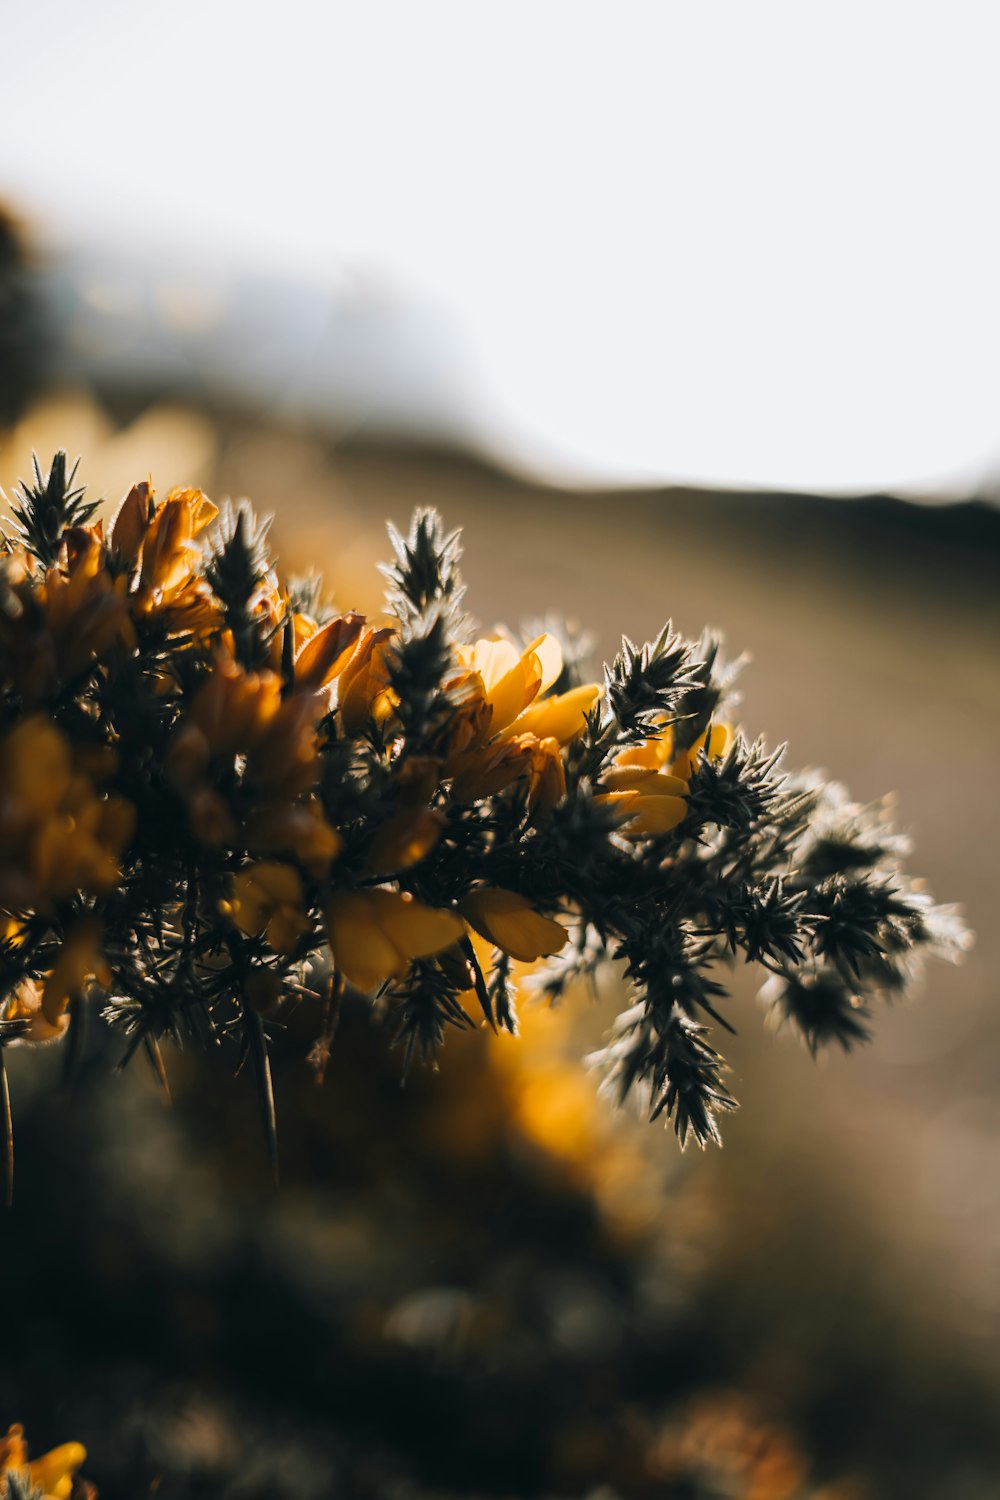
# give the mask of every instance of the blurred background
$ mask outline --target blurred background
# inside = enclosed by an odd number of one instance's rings
[[[24,1421],[35,1450],[76,1437],[103,1496],[665,1496],[725,1500],[992,1500],[1000,1491],[1000,1024],[996,1004],[1000,590],[1000,221],[994,207],[998,14],[989,4],[796,6],[283,4],[279,13],[224,0],[157,6],[41,0],[7,15],[0,168],[0,485],[62,445],[111,507],[139,477],[250,498],[270,512],[283,569],[320,568],[341,606],[377,611],[384,522],[429,501],[465,533],[470,606],[485,628],[561,611],[592,629],[600,657],[672,620],[690,635],[710,621],[749,654],[742,722],[871,801],[889,789],[937,898],[962,903],[978,940],[961,969],[933,969],[913,1005],[884,1013],[868,1050],[816,1064],[790,1040],[765,1034],[752,975],[734,974],[741,1018],[724,1152],[678,1155],[672,1136],[608,1109],[581,1063],[616,1010],[615,978],[557,1011],[526,1004],[522,1038],[449,1037],[440,1071],[399,1085],[398,1061],[365,1014],[346,1014],[322,1091],[303,1062],[308,1040],[292,1020],[276,1059],[284,1183],[270,1190],[250,1084],[184,1055],[170,1059],[172,1109],[138,1068],[108,1080],[114,1058],[97,1023],[71,1084],[54,1054],[10,1056],[18,1174],[16,1208],[0,1222],[0,1421]]]

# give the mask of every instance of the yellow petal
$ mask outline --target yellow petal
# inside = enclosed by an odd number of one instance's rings
[[[560,924],[538,912],[530,901],[518,894],[501,888],[484,888],[469,893],[460,904],[460,909],[473,928],[494,945],[520,961],[531,962],[560,951],[568,939],[568,934]]]
[[[281,904],[275,910],[267,924],[267,939],[270,946],[278,953],[289,954],[293,952],[299,940],[309,927],[308,920],[303,912],[287,904]]]
[[[404,960],[429,956],[458,941],[464,934],[463,922],[452,912],[423,905],[407,893],[385,890],[375,890],[369,893],[375,909],[377,923]]]
[[[378,889],[365,892],[340,892],[327,904],[326,915],[334,961],[349,980],[360,989],[372,990],[388,978],[402,976],[412,958],[428,956],[449,946],[462,937],[465,929],[456,915],[450,912],[425,906],[408,895],[395,891]]]
[[[342,668],[339,683],[339,708],[343,725],[348,734],[354,736],[362,733],[371,717],[385,717],[392,709],[392,695],[387,693],[389,660],[395,631],[391,626],[368,631],[361,639],[346,665]]]
[[[364,616],[352,613],[333,620],[311,635],[295,659],[295,679],[297,685],[318,688],[330,683],[346,666],[352,654],[365,623]]]
[[[602,775],[601,786],[609,792],[618,792],[630,790],[640,791],[645,795],[664,795],[685,796],[688,790],[687,783],[676,776],[641,767],[616,767]]]
[[[401,966],[401,958],[398,951],[376,922],[371,904],[366,893],[342,892],[332,897],[326,907],[325,914],[334,964],[352,985],[363,991],[375,990],[385,979],[395,976]]]
[[[23,1469],[27,1464],[27,1447],[23,1436],[24,1430],[22,1425],[15,1423],[10,1426],[5,1438],[0,1438],[0,1476],[9,1469]]]
[[[505,639],[487,640],[483,639],[476,642],[471,653],[471,659],[466,663],[482,677],[484,688],[488,696],[505,675],[515,668],[519,660],[519,654],[513,644]]]
[[[707,753],[710,760],[720,760],[727,754],[735,738],[735,733],[732,726],[727,723],[720,723],[712,726],[708,746]]]
[[[403,809],[391,817],[377,829],[370,848],[368,861],[369,867],[373,872],[389,873],[409,868],[424,859],[438,841],[444,824],[443,815],[431,809],[418,807]]]
[[[260,936],[266,929],[268,942],[278,952],[291,952],[302,934],[308,929],[308,921],[303,907],[304,895],[301,877],[293,867],[281,863],[264,861],[238,873],[233,880],[233,893],[231,901],[221,903],[221,909],[247,936]]]
[[[540,739],[552,737],[563,745],[583,732],[587,716],[600,696],[600,687],[595,684],[587,684],[551,698],[536,701],[516,720],[510,730],[511,734],[534,734]]]
[[[541,683],[539,691],[544,693],[558,680],[563,668],[563,655],[559,640],[550,634],[546,633],[541,635],[529,645],[525,654],[532,653],[538,658],[541,668]]]
[[[59,1446],[29,1464],[29,1473],[32,1484],[42,1490],[47,1499],[54,1496],[56,1500],[63,1500],[71,1494],[74,1475],[86,1459],[86,1449],[79,1443],[71,1442]]]
[[[608,806],[620,814],[624,813],[634,805],[640,795],[634,788],[624,790],[599,793],[595,798],[596,804]]]
[[[673,732],[668,728],[663,734],[643,741],[619,751],[615,758],[615,765],[622,768],[642,768],[656,770],[669,763],[673,756]]]
[[[301,904],[303,898],[303,890],[301,878],[297,870],[288,864],[265,861],[252,866],[249,873],[256,885],[275,903]]]
[[[566,794],[566,779],[559,742],[554,737],[532,742],[532,758],[529,784],[528,809],[549,809],[557,805]]]
[[[626,829],[627,833],[655,836],[668,832],[682,822],[687,813],[687,804],[684,798],[679,796],[646,796],[639,793],[628,809],[631,815]]]
[[[231,899],[219,901],[219,911],[228,917],[246,936],[256,936],[262,932],[266,922],[269,905],[246,872],[241,872],[234,877]]]
[[[327,823],[318,800],[312,799],[305,803],[286,803],[263,807],[249,816],[244,826],[244,836],[249,850],[263,854],[278,854],[293,857],[315,876],[320,877],[326,873],[342,847],[342,837]]]
[[[687,750],[679,753],[671,768],[675,775],[688,778],[693,774],[697,766],[700,754],[703,750],[710,761],[718,761],[724,758],[732,744],[735,737],[733,727],[726,722],[713,725],[700,735]]]
[[[489,732],[494,735],[507,728],[538,695],[542,678],[542,668],[538,658],[532,652],[517,660],[511,670],[502,677],[487,693],[492,712],[489,724]]]
[[[148,524],[152,490],[149,482],[145,481],[133,486],[120,505],[111,525],[109,536],[109,548],[131,566],[135,564]]]

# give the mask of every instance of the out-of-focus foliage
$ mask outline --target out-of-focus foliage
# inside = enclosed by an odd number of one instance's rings
[[[493,1029],[517,1030],[515,965],[542,965],[533,981],[552,999],[611,959],[621,963],[634,995],[600,1059],[619,1098],[638,1089],[684,1140],[719,1140],[718,1113],[735,1106],[706,1022],[725,1026],[723,966],[741,956],[771,973],[765,993],[776,1016],[797,1026],[812,1049],[865,1038],[873,998],[902,991],[923,954],[957,955],[962,925],[900,871],[904,845],[879,810],[853,806],[838,786],[782,772],[778,753],[731,728],[732,676],[713,634],[688,642],[668,627],[642,648],[627,640],[599,683],[582,680],[580,649],[552,633],[476,640],[464,610],[457,534],[445,535],[433,511],[417,512],[407,537],[394,532],[384,624],[330,609],[316,580],[279,580],[262,525],[245,504],[219,512],[199,490],[175,490],[158,504],[148,481],[134,485],[106,530],[62,454],[14,492],[0,578],[0,720],[3,1042],[48,1041],[79,1025],[87,993],[103,994],[106,1017],[163,1077],[162,1038],[231,1046],[255,1073],[271,1155],[277,1159],[268,1029],[289,1005],[312,1011],[316,1068],[324,1070],[346,987],[370,995],[409,1064],[434,1058],[448,1028],[468,1028],[477,1007]]]
[[[622,1500],[711,1500],[721,1492],[746,1500],[869,1500],[857,1484],[822,1482],[852,1469],[842,1457],[815,1462],[804,1426],[783,1415],[782,1395],[748,1378],[707,1340],[685,1256],[696,1242],[703,1163],[664,1194],[659,1143],[601,1102],[574,1060],[573,1007],[527,1006],[520,1040],[463,1032],[436,1076],[415,1072],[404,1091],[361,997],[346,998],[339,1047],[322,1090],[301,1068],[302,1016],[275,1043],[276,1086],[284,1108],[283,1187],[261,1192],[265,1175],[245,1146],[249,1109],[232,1109],[214,1071],[192,1057],[178,1061],[175,1109],[164,1111],[142,1073],[100,1087],[106,1028],[93,1028],[73,1090],[53,1096],[45,1079],[58,1061],[49,1050],[29,1056],[23,1147],[30,1159],[5,1247],[13,1266],[33,1247],[33,1284],[47,1288],[45,1302],[11,1311],[16,1360],[0,1373],[0,1403],[16,1392],[34,1427],[70,1423],[88,1439],[88,1468],[107,1500],[155,1491],[166,1500],[224,1495],[301,1500],[617,1495]]]

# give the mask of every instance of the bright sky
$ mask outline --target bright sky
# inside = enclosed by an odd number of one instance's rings
[[[574,474],[819,488],[973,486],[1000,475],[1000,212],[998,204],[1000,5],[886,0],[772,3],[652,0],[355,1],[255,0],[35,0],[6,8],[0,140],[0,190],[73,235],[191,248],[227,265],[334,281],[345,265],[372,267],[452,314],[472,350],[489,427],[523,460]]]

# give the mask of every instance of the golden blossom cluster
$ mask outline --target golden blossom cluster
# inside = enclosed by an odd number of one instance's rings
[[[407,538],[396,534],[384,619],[333,610],[313,582],[281,581],[249,506],[217,508],[194,488],[157,497],[149,481],[135,484],[105,525],[59,455],[16,493],[0,560],[0,1066],[5,1043],[53,1040],[71,1026],[88,1000],[162,1071],[162,1038],[221,1041],[252,1060],[274,1149],[267,1029],[283,1004],[313,1005],[321,1061],[346,987],[368,995],[410,1058],[433,1056],[448,1025],[467,1025],[478,1007],[489,1025],[516,1029],[514,964],[544,964],[539,982],[555,998],[571,977],[617,959],[637,992],[604,1059],[620,1093],[639,1085],[685,1136],[717,1137],[716,1113],[733,1105],[704,1027],[724,992],[715,975],[737,953],[763,964],[779,987],[772,1003],[815,1044],[863,1036],[869,994],[901,987],[918,948],[954,949],[958,931],[899,873],[900,840],[834,789],[785,777],[760,743],[749,745],[730,725],[731,677],[713,637],[685,643],[669,629],[641,650],[627,641],[600,681],[588,679],[577,641],[554,632],[476,637],[463,613],[457,535],[446,536],[432,511],[418,514]]]

